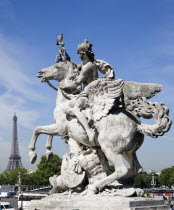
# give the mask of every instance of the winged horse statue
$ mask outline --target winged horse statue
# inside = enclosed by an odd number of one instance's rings
[[[128,178],[135,175],[142,170],[142,168],[137,158],[136,153],[144,141],[144,134],[155,138],[162,135],[169,130],[172,122],[168,115],[169,111],[167,107],[162,103],[146,101],[162,90],[162,86],[158,84],[148,83],[126,82],[121,79],[101,78],[96,79],[88,84],[83,90],[75,88],[62,88],[71,83],[78,77],[77,66],[72,62],[68,60],[65,61],[59,62],[52,66],[43,69],[38,72],[37,77],[42,78],[42,82],[47,82],[50,80],[56,80],[59,84],[57,92],[56,106],[54,112],[54,117],[55,123],[51,125],[39,126],[34,129],[30,144],[29,145],[29,153],[31,164],[36,161],[37,155],[35,152],[37,139],[40,134],[45,134],[49,136],[46,145],[46,155],[48,159],[52,156],[51,147],[52,149],[52,141],[54,136],[62,136],[68,144],[70,149],[70,153],[80,153],[82,147],[84,146],[88,148],[98,148],[105,158],[108,161],[113,164],[115,171],[114,173],[92,183],[88,188],[92,193],[96,193],[102,189],[107,185],[117,180]],[[73,110],[76,103],[79,99],[79,97],[85,95],[87,96],[82,107],[79,111],[84,114],[95,134],[94,141],[91,141],[83,125],[74,113]],[[153,125],[144,124],[140,122],[140,117],[147,119],[153,118],[155,122]],[[100,67],[107,66],[105,61],[95,60],[96,66]],[[130,165],[130,170],[128,170],[122,158],[123,156]],[[106,161],[102,163],[106,169]]]
[[[149,102],[146,100],[154,96],[157,92],[161,91],[161,85],[148,83],[124,82],[118,79],[114,80],[104,78],[98,79],[91,83],[87,87],[89,94],[88,103],[93,113],[93,125],[96,131],[95,142],[90,142],[84,128],[80,125],[75,117],[71,117],[67,118],[65,111],[71,100],[77,100],[79,94],[73,94],[73,91],[70,93],[58,88],[57,95],[56,106],[54,113],[55,124],[43,126],[39,126],[35,128],[33,134],[29,147],[31,162],[34,163],[37,157],[36,153],[34,152],[37,139],[40,134],[48,134],[48,140],[46,146],[46,154],[48,158],[51,155],[52,141],[53,136],[59,136],[66,137],[66,142],[70,139],[74,139],[79,147],[79,145],[84,145],[90,147],[100,147],[106,158],[115,166],[115,172],[102,180],[93,186],[94,190],[101,189],[108,184],[116,180],[118,180],[126,176],[133,176],[143,169],[142,168],[137,159],[136,152],[142,144],[144,139],[144,135],[148,135],[154,138],[161,136],[168,131],[172,122],[168,115],[168,108],[161,103],[153,102]],[[38,72],[38,77],[42,77],[42,81],[52,80],[56,80],[62,83],[66,82],[70,78],[68,69],[70,65],[70,62],[65,63],[61,62]],[[124,96],[124,108],[115,107],[115,100],[122,92]],[[156,124],[152,125],[142,124],[138,117],[143,117],[147,119],[154,118]],[[128,170],[123,161],[122,156],[127,160],[130,165],[131,170]]]

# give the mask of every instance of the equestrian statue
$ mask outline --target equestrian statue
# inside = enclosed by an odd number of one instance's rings
[[[92,49],[92,44],[87,40],[78,46],[77,52],[82,62],[79,65],[72,61],[65,48],[65,43],[62,42],[63,38],[63,33],[57,37],[57,44],[60,48],[54,65],[43,69],[38,72],[37,77],[41,78],[41,82],[45,82],[57,91],[56,106],[54,112],[54,117],[55,123],[50,125],[38,126],[34,129],[29,148],[29,153],[31,164],[36,161],[37,155],[35,152],[37,139],[40,134],[45,134],[49,136],[46,145],[46,156],[48,160],[52,157],[52,141],[54,136],[59,136],[63,137],[69,148],[69,154],[65,154],[63,158],[60,177],[56,175],[50,178],[50,182],[53,187],[51,193],[60,193],[70,189],[79,193],[90,194],[96,194],[101,192],[109,186],[116,185],[120,182],[136,175],[143,170],[137,158],[136,153],[144,141],[144,134],[155,138],[161,136],[169,130],[172,122],[168,115],[169,109],[162,103],[147,101],[162,90],[162,86],[158,84],[133,82],[115,78],[115,73],[113,68],[110,64],[103,60],[97,60]],[[140,117],[147,119],[154,119],[154,125],[143,124],[140,120]],[[114,166],[115,170],[112,174],[109,174],[109,162]],[[58,81],[58,87],[54,87],[49,80],[54,80]],[[123,160],[123,156],[130,166],[129,171]],[[103,77],[99,77],[102,73]]]

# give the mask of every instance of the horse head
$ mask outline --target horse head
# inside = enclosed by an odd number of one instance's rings
[[[63,80],[63,79],[66,78],[67,73],[68,75],[68,71],[70,64],[70,62],[65,62],[67,63],[61,62],[62,63],[57,63],[54,65],[43,69],[38,72],[37,76],[38,78],[42,78],[41,81],[42,82],[47,82],[49,80],[58,80],[59,82]]]

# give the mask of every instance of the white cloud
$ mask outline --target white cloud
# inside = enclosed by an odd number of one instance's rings
[[[39,115],[39,113],[31,109],[26,110],[25,105],[27,102],[25,99],[19,96],[15,96],[12,94],[7,92],[0,96],[0,114],[1,118],[0,125],[0,130],[2,129],[6,130],[9,129],[9,120],[11,120],[14,113],[15,111],[20,118],[19,124],[24,127],[29,129],[32,128],[33,128],[33,123],[38,119]]]
[[[0,80],[0,84],[7,90],[12,92],[16,92],[23,95],[23,97],[31,99],[31,100],[44,101],[44,97],[39,94],[36,90],[35,87],[37,87],[37,83],[28,75],[25,72],[27,68],[27,64],[23,64],[22,60],[23,54],[25,54],[21,48],[20,44],[19,47],[11,41],[5,38],[1,35],[0,36],[0,47],[1,45],[0,52],[0,71],[1,75]]]
[[[46,101],[43,93],[41,94],[37,88],[38,83],[30,76],[26,72],[27,66],[22,60],[23,56],[26,55],[25,46],[23,46],[19,43],[13,43],[13,41],[7,38],[0,34],[0,66],[0,114],[1,118],[0,127],[0,132],[3,129],[8,130],[9,126],[9,121],[12,117],[14,112],[17,112],[20,117],[20,122],[22,126],[29,129],[33,127],[33,123],[38,119],[39,115],[38,109],[34,107],[35,103],[45,103]]]
[[[0,35],[0,74],[0,119],[0,146],[1,150],[0,155],[0,171],[5,170],[8,160],[10,153],[11,146],[12,126],[12,118],[15,111],[18,117],[18,126],[22,129],[22,133],[20,130],[20,138],[23,139],[22,146],[19,147],[23,162],[26,168],[36,167],[36,165],[32,166],[29,163],[28,150],[27,146],[30,142],[26,142],[32,137],[25,136],[25,133],[32,133],[33,128],[37,122],[41,117],[40,109],[44,109],[43,103],[48,103],[43,93],[41,95],[41,90],[37,88],[38,83],[31,77],[29,73],[28,66],[23,60],[23,56],[27,56],[27,53],[25,51],[25,46],[18,42],[15,43],[11,40],[1,34]],[[42,102],[42,107],[40,108],[39,106]]]

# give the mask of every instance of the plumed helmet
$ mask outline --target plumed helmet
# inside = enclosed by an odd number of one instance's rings
[[[79,54],[81,52],[86,52],[88,56],[92,59],[94,59],[95,54],[94,53],[92,50],[92,46],[93,46],[89,41],[85,39],[83,43],[78,45],[77,54]]]
[[[83,43],[78,45],[77,53],[81,52],[81,51],[85,52],[92,51],[92,45],[89,41],[85,39]]]

